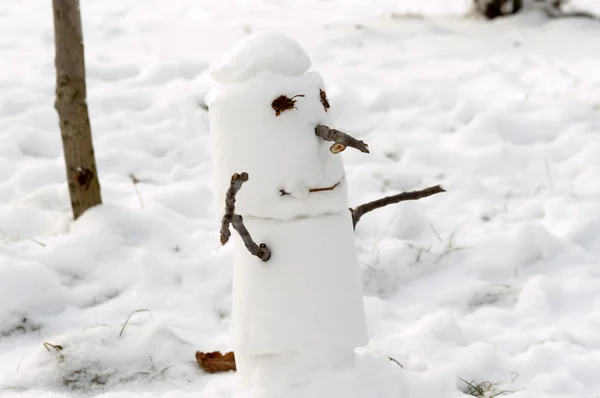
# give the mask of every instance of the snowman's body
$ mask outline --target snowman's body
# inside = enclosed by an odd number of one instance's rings
[[[317,137],[314,130],[318,124],[328,124],[328,115],[320,99],[323,82],[316,72],[308,72],[310,60],[297,43],[281,35],[254,35],[239,44],[213,71],[213,76],[220,85],[208,95],[210,126],[213,139],[213,173],[217,204],[222,209],[231,175],[247,171],[249,178],[236,196],[236,213],[244,217],[244,222],[256,242],[266,244],[271,250],[271,258],[266,263],[250,254],[236,234],[233,290],[232,332],[238,371],[243,380],[264,389],[268,384],[300,381],[317,370],[353,365],[355,347],[366,344],[367,337],[352,223],[347,201],[347,188],[341,156],[329,152],[330,143]],[[280,95],[292,97],[298,94],[296,108],[286,110],[277,117],[270,104]],[[325,191],[309,192],[313,189],[332,188]]]
[[[272,250],[272,258],[266,263],[249,255],[242,242],[237,238],[235,251],[232,332],[239,373],[245,383],[263,388],[267,385],[281,384],[281,388],[307,380],[315,371],[347,367],[354,365],[354,348],[367,343],[358,268],[355,251],[351,217],[347,211],[343,213],[289,220],[271,220],[246,217],[244,222],[257,241],[266,243]]]

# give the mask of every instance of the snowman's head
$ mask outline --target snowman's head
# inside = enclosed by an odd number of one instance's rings
[[[307,72],[311,65],[309,57],[297,42],[281,34],[268,33],[252,35],[244,39],[211,68],[211,75],[218,84],[207,96],[212,143],[213,175],[218,210],[224,207],[224,197],[233,173],[248,172],[249,180],[238,193],[235,212],[244,216],[281,219],[320,215],[348,210],[346,181],[341,156],[330,151],[332,144],[315,135],[316,125],[329,124],[328,102],[321,76],[315,72]]]
[[[226,85],[245,82],[261,74],[269,73],[282,76],[295,77],[301,76],[306,73],[311,66],[311,62],[309,56],[296,41],[282,34],[276,33],[259,33],[250,35],[241,41],[219,60],[211,65],[211,76],[217,83]]]

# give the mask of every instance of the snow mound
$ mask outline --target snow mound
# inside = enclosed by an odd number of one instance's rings
[[[0,300],[0,337],[7,337],[19,331],[25,332],[29,327],[24,325],[33,320],[28,318],[35,318],[40,314],[52,314],[58,311],[68,303],[69,292],[60,282],[56,275],[41,263],[30,261],[22,261],[16,267],[4,256],[0,255],[0,292],[2,292],[2,300]],[[37,293],[41,291],[45,292],[43,296]]]
[[[138,323],[145,318],[141,313],[136,320],[131,320],[124,328],[108,325],[100,325],[49,338],[46,345],[41,344],[20,364],[19,371],[13,375],[9,383],[24,388],[60,392],[75,392],[79,394],[95,393],[113,390],[120,390],[151,383],[165,383],[172,376],[190,378],[196,378],[200,372],[191,360],[194,350],[192,346],[184,341],[163,322],[152,322]]]
[[[224,55],[222,59],[211,65],[211,75],[216,82],[223,84],[239,83],[244,82],[261,73],[268,72],[285,76],[295,77],[303,74],[310,68],[311,64],[309,56],[296,41],[280,33],[257,33],[249,36],[241,41],[231,50]]]
[[[397,365],[385,358],[365,355],[357,357],[357,362],[355,367],[334,371],[323,372],[317,375],[308,383],[291,389],[285,392],[285,398],[309,398],[333,397],[356,398],[368,397],[387,398],[405,398],[409,396],[409,386],[406,380],[406,372]],[[263,398],[260,394],[256,394],[257,397]]]

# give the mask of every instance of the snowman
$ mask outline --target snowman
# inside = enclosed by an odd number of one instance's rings
[[[319,372],[352,368],[355,362],[355,349],[368,343],[357,256],[354,239],[352,214],[349,210],[346,177],[340,152],[348,146],[368,153],[365,143],[329,127],[329,104],[321,76],[310,69],[310,58],[297,42],[281,34],[264,33],[252,35],[243,40],[210,69],[217,84],[207,96],[212,143],[213,175],[217,208],[224,208],[221,240],[224,245],[231,235],[234,245],[232,340],[239,376],[244,386],[256,392],[276,396],[290,386],[304,383]],[[239,233],[233,235],[229,230],[230,225]]]

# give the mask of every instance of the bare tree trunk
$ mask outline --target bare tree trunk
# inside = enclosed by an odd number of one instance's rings
[[[53,0],[55,47],[56,85],[56,94],[55,107],[59,117],[70,197],[75,220],[89,208],[102,203],[99,183],[94,153],[86,96],[84,49],[79,4],[79,0]]]

